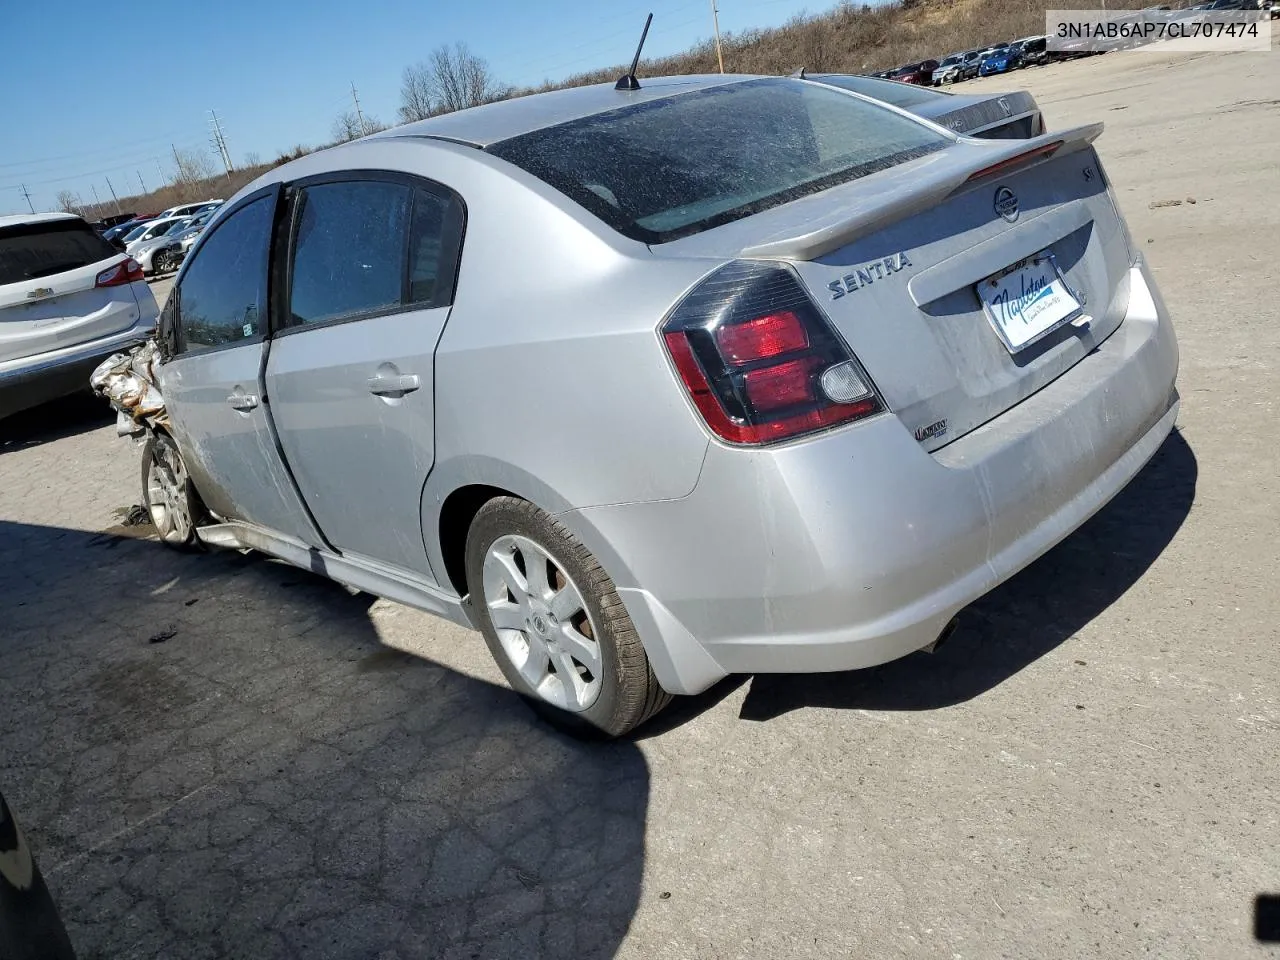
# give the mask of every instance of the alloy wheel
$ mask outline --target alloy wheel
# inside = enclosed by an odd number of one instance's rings
[[[580,590],[553,556],[528,537],[509,535],[498,538],[490,547],[483,561],[483,598],[503,653],[538,696],[555,706],[571,712],[583,712],[592,706],[601,693],[603,665],[598,633]]]
[[[148,466],[147,477],[147,501],[152,522],[161,539],[167,542],[181,544],[189,540],[193,527],[193,522],[188,505],[186,467],[176,449],[171,443],[157,443]]]

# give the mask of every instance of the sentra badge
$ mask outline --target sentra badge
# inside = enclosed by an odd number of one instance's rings
[[[878,280],[883,280],[913,264],[904,251],[859,266],[839,279],[832,281],[828,284],[832,299],[837,299],[870,285]]]

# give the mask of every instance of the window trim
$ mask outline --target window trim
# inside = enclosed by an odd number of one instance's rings
[[[279,261],[275,273],[280,286],[271,314],[270,336],[277,338],[362,320],[422,310],[450,308],[454,303],[467,222],[467,208],[462,196],[455,190],[440,182],[407,172],[364,168],[325,172],[288,182],[285,199],[286,212],[272,258]],[[346,182],[387,182],[406,186],[410,191],[405,242],[402,249],[400,303],[371,310],[367,310],[315,322],[297,323],[292,322],[291,303],[299,212],[298,197],[303,190],[314,186]],[[447,210],[442,241],[442,259],[452,266],[439,280],[448,279],[448,296],[429,303],[410,302],[410,259],[417,188],[446,201]]]
[[[172,344],[168,347],[171,362],[189,357],[206,355],[218,351],[263,343],[269,335],[269,322],[273,297],[273,272],[271,267],[275,236],[279,228],[279,215],[283,207],[281,202],[282,184],[275,183],[253,192],[234,204],[219,210],[219,216],[205,230],[187,258],[170,294],[175,303],[175,320]],[[267,246],[267,254],[262,265],[265,293],[260,308],[259,332],[251,337],[220,344],[204,345],[187,348],[181,298],[181,292],[191,265],[196,262],[200,253],[214,235],[237,214],[250,205],[265,198],[270,200],[269,216],[271,225]]]

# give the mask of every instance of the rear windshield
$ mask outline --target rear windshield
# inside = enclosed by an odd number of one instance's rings
[[[922,104],[934,102],[953,95],[948,92],[938,91],[925,87],[859,75],[827,74],[813,77],[813,79],[883,101],[902,108],[908,108]]]
[[[819,84],[783,78],[766,78],[681,94],[550,127],[491,145],[488,151],[536,175],[628,237],[650,243],[661,243],[700,232],[945,148],[952,141],[913,120]]]
[[[94,264],[117,255],[117,251],[81,220],[68,219],[0,228],[0,285],[23,282]]]

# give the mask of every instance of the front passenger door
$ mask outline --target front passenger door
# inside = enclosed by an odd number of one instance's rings
[[[156,367],[160,390],[165,399],[170,426],[195,485],[208,507],[222,518],[245,520],[293,536],[315,546],[323,546],[284,468],[272,431],[260,382],[265,346],[268,293],[268,260],[278,191],[271,189],[243,203],[215,226],[182,273],[165,311],[172,358]]]
[[[336,549],[407,569],[434,583],[420,526],[421,493],[434,459],[433,363],[435,349],[449,315],[461,241],[463,212],[460,200],[446,188],[410,177],[366,173],[304,181],[293,188],[288,278],[267,365],[266,384],[279,437],[299,490],[324,536]]]

